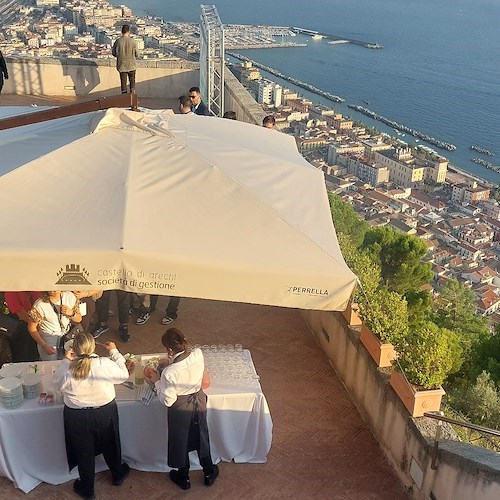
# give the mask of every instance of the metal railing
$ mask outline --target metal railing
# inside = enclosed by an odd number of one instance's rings
[[[4,130],[17,127],[65,117],[72,116],[79,114],[107,109],[114,107],[129,107],[133,111],[137,110],[138,101],[136,92],[128,94],[122,94],[117,96],[105,97],[74,104],[62,106],[15,116],[2,119],[0,119],[0,130]]]
[[[432,457],[431,468],[436,471],[437,467],[437,463],[439,447],[439,441],[441,437],[442,427],[443,422],[444,422],[466,428],[476,432],[500,438],[500,430],[492,429],[467,422],[462,421],[447,417],[440,411],[434,412],[425,412],[424,416],[438,421],[434,443]],[[497,451],[499,451],[500,447],[496,445]]]

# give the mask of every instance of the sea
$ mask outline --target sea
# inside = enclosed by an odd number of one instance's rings
[[[345,99],[346,103],[338,104],[300,89],[302,95],[333,108],[344,114],[397,137],[396,131],[348,108],[346,104],[356,104],[366,107],[379,114],[446,142],[455,144],[458,150],[450,152],[428,145],[450,160],[452,164],[474,175],[496,184],[500,183],[500,174],[472,162],[471,158],[480,157],[500,166],[500,0],[359,0],[347,2],[343,0],[215,0],[214,4],[223,24],[242,24],[294,26],[383,45],[384,49],[369,49],[353,44],[328,44],[326,40],[314,40],[305,36],[292,37],[287,40],[307,43],[307,47],[265,49],[237,51],[252,59]],[[138,15],[156,15],[166,20],[198,22],[200,18],[200,0],[123,0]],[[490,158],[469,149],[471,145],[487,148],[496,155]],[[289,89],[294,86],[284,82]]]

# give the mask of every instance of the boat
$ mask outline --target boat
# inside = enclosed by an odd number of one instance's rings
[[[364,104],[369,105],[370,104],[368,100],[364,99],[363,102]]]

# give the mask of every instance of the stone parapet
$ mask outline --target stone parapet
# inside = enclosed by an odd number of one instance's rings
[[[349,328],[341,313],[314,311],[304,311],[303,315],[319,345],[327,355],[362,417],[366,420],[385,455],[411,496],[417,500],[433,498],[441,500],[468,500],[472,499],[493,500],[500,498],[500,461],[497,453],[475,446],[446,439],[440,442],[437,469],[431,469],[433,440],[436,422],[427,418],[411,418],[389,383],[389,369],[377,369],[370,356],[359,341],[359,332]]]

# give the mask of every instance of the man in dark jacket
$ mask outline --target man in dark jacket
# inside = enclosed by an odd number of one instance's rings
[[[200,115],[209,115],[207,107],[202,101],[199,87],[193,87],[189,89],[189,96],[191,100],[191,109],[195,114]]]
[[[130,93],[135,92],[136,57],[138,57],[138,52],[136,42],[130,36],[130,26],[126,24],[122,26],[122,34],[121,38],[117,39],[114,44],[112,50],[112,54],[117,60],[116,67],[120,75],[121,91],[122,95],[127,93],[127,77],[128,77],[130,88]]]
[[[9,78],[8,73],[6,62],[3,55],[1,51],[0,52],[0,94],[1,92],[4,84],[4,80],[6,80]]]

